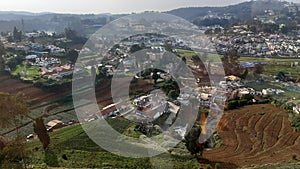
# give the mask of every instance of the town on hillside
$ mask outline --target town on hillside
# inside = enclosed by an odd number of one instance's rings
[[[78,168],[151,168],[153,159],[163,168],[225,168],[262,167],[273,168],[285,166],[300,166],[300,21],[300,4],[291,2],[261,0],[245,2],[225,7],[196,7],[175,9],[164,13],[149,11],[131,15],[154,17],[165,16],[169,19],[138,20],[130,15],[96,14],[77,15],[67,14],[20,15],[24,18],[6,21],[10,29],[0,28],[0,127],[0,168],[25,168],[46,168],[51,167]],[[165,148],[163,153],[149,159],[135,158],[122,157],[121,146],[136,146],[146,151],[137,152],[136,156],[141,156],[148,150],[155,152]],[[35,30],[28,25],[32,18],[41,23]],[[181,30],[195,30],[193,33],[185,32],[184,36],[178,36]],[[107,143],[116,144],[108,148],[98,146]],[[127,32],[143,32],[127,37]],[[42,27],[46,19],[49,29]],[[4,16],[0,11],[0,26]],[[151,28],[155,28],[157,32],[146,32]],[[178,22],[171,22],[173,17],[178,18]],[[112,36],[117,43],[111,44]],[[112,126],[108,129],[101,125]],[[169,34],[163,34],[166,29]],[[120,135],[114,136],[114,131]]]

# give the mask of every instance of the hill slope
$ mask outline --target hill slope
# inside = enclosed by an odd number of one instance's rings
[[[136,168],[150,169],[154,166],[161,168],[182,168],[196,169],[199,168],[199,163],[194,159],[189,156],[177,156],[166,153],[160,155],[150,159],[148,158],[127,158],[116,155],[106,151],[92,141],[86,134],[80,125],[60,129],[62,130],[51,133],[51,146],[45,152],[42,148],[40,143],[37,139],[32,142],[27,143],[28,149],[32,151],[32,163],[36,166],[46,163],[48,167],[84,168],[125,168],[129,169]],[[121,133],[125,132],[132,123],[125,119],[119,119],[108,119],[108,121],[117,131]]]
[[[278,12],[278,11],[282,11],[284,8],[284,4],[287,2],[282,2],[274,0],[270,0],[272,1],[254,1],[244,2],[236,5],[232,5],[224,7],[199,7],[181,8],[169,11],[167,13],[175,15],[191,21],[195,21],[198,17],[203,17],[211,13],[216,13],[220,15],[226,14],[230,14],[236,17],[238,18],[236,19],[243,20],[250,19],[254,16],[262,13],[266,10],[271,9]]]
[[[292,160],[294,156],[300,159],[300,133],[296,132],[291,126],[288,115],[285,111],[269,104],[264,104],[262,105],[256,105],[246,106],[242,108],[226,112],[219,124],[219,133],[224,143],[221,147],[203,153],[203,157],[212,161],[229,162],[237,165],[238,166],[253,166],[271,163],[288,162]]]

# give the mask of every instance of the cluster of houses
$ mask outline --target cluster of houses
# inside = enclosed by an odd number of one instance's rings
[[[72,74],[74,70],[73,66],[70,64],[58,64],[58,65],[50,67],[42,67],[41,70],[41,75],[46,78],[54,80],[60,80],[67,76],[72,75]]]
[[[241,98],[242,96],[246,95],[250,95],[254,96],[254,98],[253,102],[255,102],[259,100],[263,100],[264,98],[268,96],[281,95],[285,94],[285,91],[281,89],[267,88],[265,88],[260,91],[256,90],[253,88],[245,86],[245,85],[239,77],[233,75],[229,76],[225,76],[224,81],[220,81],[220,83],[216,86],[203,86],[196,88],[197,94],[198,92],[197,97],[200,101],[200,105],[208,108],[211,107],[212,103],[216,99],[223,101],[234,99],[237,97]],[[226,94],[220,96],[215,94],[215,92],[219,89],[226,92],[224,93]],[[179,99],[182,99],[187,97],[182,97],[181,95]]]
[[[39,66],[40,68],[40,72],[42,76],[43,77],[49,79],[55,80],[59,80],[66,76],[70,75],[73,73],[74,67],[73,65],[66,63],[68,64],[62,64],[59,58],[42,55],[32,54],[31,55],[27,55],[25,58],[27,65],[34,66]]]
[[[245,56],[262,57],[264,56],[269,57],[275,56],[278,57],[300,57],[300,42],[299,38],[277,33],[273,34],[262,32],[256,34],[249,29],[249,25],[239,25],[231,27],[228,33],[222,35],[217,38],[213,38],[213,42],[215,43],[216,49],[219,53],[225,53],[229,51],[233,48],[237,49],[238,53]]]
[[[28,64],[32,66],[47,67],[52,66],[58,64],[62,63],[61,62],[60,59],[52,57],[43,56],[39,57],[39,56],[35,54],[30,54],[32,55],[27,55],[25,58]]]
[[[54,45],[46,45],[37,43],[33,43],[28,41],[16,42],[8,42],[8,41],[4,39],[3,43],[6,49],[7,48],[9,50],[18,51],[22,51],[26,53],[34,53],[47,54],[53,56],[61,56],[66,52],[65,49],[59,47]]]
[[[67,64],[62,64],[61,57],[65,56],[66,50],[57,46],[52,44],[48,45],[30,41],[30,39],[34,38],[38,38],[42,37],[51,36],[51,33],[41,32],[30,32],[24,34],[27,39],[19,42],[13,42],[6,40],[8,39],[3,38],[3,43],[5,48],[9,51],[13,51],[25,53],[27,54],[24,59],[27,66],[36,66],[40,67],[40,72],[43,77],[49,79],[56,80],[60,80],[67,76],[72,74],[74,69],[73,65]],[[67,38],[58,38],[54,40],[57,42],[64,42]],[[5,68],[10,71],[9,67]],[[8,36],[12,36],[9,33]],[[12,58],[11,56],[8,60]],[[16,57],[16,55],[12,57]]]
[[[214,103],[218,101],[222,102],[249,94],[255,96],[253,101],[262,100],[265,96],[274,95],[279,95],[284,94],[284,91],[279,89],[272,89],[268,88],[258,91],[250,87],[246,87],[240,78],[232,75],[224,77],[224,80],[214,86],[203,86],[203,85],[196,89],[190,89],[186,92],[182,92],[176,100],[182,104],[189,104],[189,100],[192,98],[196,98],[200,101],[200,105],[209,108],[215,107],[213,108],[221,111],[223,108]],[[124,73],[133,71],[139,63],[135,60],[126,60],[133,45],[137,45],[141,47],[148,47],[149,51],[144,54],[143,63],[142,67],[146,67],[150,65],[155,61],[163,59],[162,53],[166,50],[164,46],[167,42],[176,49],[181,44],[179,40],[170,41],[166,38],[153,36],[148,35],[148,36],[131,37],[131,38],[119,44],[115,49],[104,55],[108,60],[105,65],[101,63],[100,67],[105,67],[108,73],[113,74],[118,70],[116,68],[121,62],[125,69]],[[271,48],[272,44],[286,48],[290,48],[294,53],[298,52],[299,44],[289,37],[266,34],[256,35],[248,30],[248,27],[238,26],[234,28],[235,30],[236,36],[229,37],[227,36],[221,36],[217,39],[215,39],[217,50],[228,50],[233,45],[238,46],[238,52],[244,51],[243,44],[250,47],[246,49],[255,56],[258,56],[260,52],[263,55],[267,55]],[[170,103],[166,102],[154,102],[159,99],[153,99],[153,95],[137,96],[132,102],[135,107],[134,109],[127,106],[110,105],[104,108],[99,113],[105,116],[101,117],[114,117],[118,115],[129,118],[133,117],[141,119],[149,119],[150,121],[159,117],[170,109]],[[245,68],[252,68],[259,64],[268,64],[265,62],[242,62],[241,66]],[[281,36],[285,37],[284,42],[291,42],[291,46],[283,46],[287,43],[278,43],[282,40],[278,40]],[[165,79],[169,79],[169,72],[165,73],[161,73],[160,78]],[[181,134],[184,130],[184,126],[177,126],[176,131]],[[217,95],[218,91],[225,91],[224,95]],[[174,65],[167,66],[171,70]],[[183,81],[187,83],[188,79]],[[271,42],[271,44],[266,42]]]
[[[278,95],[283,94],[286,92],[284,90],[278,89],[266,88],[268,89],[263,89],[262,92],[263,95],[270,95],[277,94]]]

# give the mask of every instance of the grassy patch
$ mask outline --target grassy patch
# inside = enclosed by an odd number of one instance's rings
[[[32,161],[34,165],[43,166],[47,163],[47,167],[76,168],[126,168],[130,169],[135,168],[145,169],[154,167],[159,168],[182,168],[199,168],[199,165],[197,161],[189,156],[177,156],[166,153],[160,155],[152,158],[128,158],[119,156],[106,151],[92,141],[85,133],[80,125],[76,126],[73,126],[59,130],[50,134],[51,140],[51,145],[47,151],[43,150],[38,140],[27,143],[27,147],[32,151]],[[126,132],[128,128],[132,130],[133,125],[126,119],[109,119],[108,121],[114,128],[120,132]]]
[[[134,131],[134,130],[136,126],[136,124],[133,125],[126,130],[124,131],[126,132],[123,132],[124,135],[135,138],[139,138],[142,134],[143,135],[142,133],[138,131]]]
[[[263,73],[264,75],[273,76],[277,75],[280,71],[285,73],[288,76],[294,77],[298,77],[300,75],[300,63],[298,58],[264,58],[246,57],[242,57],[238,59],[241,62],[257,62],[255,61],[262,62],[267,62],[268,64],[264,66],[264,70]],[[299,65],[291,67],[291,63],[295,64],[293,63],[298,62]]]
[[[29,80],[31,81],[35,79],[41,78],[40,68],[37,66],[28,66],[23,62],[22,64],[18,65],[17,64],[16,71],[15,69],[12,73],[12,75],[17,76],[17,75],[21,75],[22,78],[22,75],[24,80]]]

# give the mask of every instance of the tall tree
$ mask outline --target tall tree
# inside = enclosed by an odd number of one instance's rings
[[[0,93],[0,127],[5,128],[13,126],[18,127],[18,126],[22,119],[23,118],[26,116],[29,111],[26,100],[24,94],[20,93],[13,95],[6,93]]]
[[[22,139],[19,135],[18,128],[22,120],[26,115],[29,111],[26,100],[24,94],[19,93],[15,95],[13,95],[6,93],[0,93],[0,128],[16,127],[17,131],[17,137],[10,141],[5,141],[1,140],[0,163],[0,168],[26,168],[28,164],[26,162],[29,157],[29,151],[26,149]]]
[[[65,30],[65,34],[66,38],[72,40],[76,38],[77,36],[77,35],[76,31],[73,30],[69,28],[66,28]]]
[[[66,54],[66,58],[73,64],[75,64],[79,55],[79,53],[75,50],[71,50],[67,52],[69,53]]]
[[[4,46],[2,42],[0,42],[0,73],[2,70],[3,72],[5,68],[5,64],[3,56],[5,52]]]
[[[13,35],[14,41],[19,41],[20,42],[22,38],[22,32],[20,31],[15,27],[14,26]]]
[[[182,59],[182,60],[185,64],[187,60],[186,57],[183,56]]]
[[[226,75],[235,75],[240,77],[245,73],[245,69],[240,66],[239,60],[238,60],[240,56],[239,55],[236,49],[232,49],[231,51],[225,54],[221,60],[222,60],[224,69]]]
[[[27,106],[27,102],[24,94],[20,93],[13,95],[6,93],[0,93],[0,127],[2,128],[15,127],[17,130],[17,134],[19,134],[18,131],[19,127],[21,124],[22,119],[25,117],[29,118],[34,121],[34,130],[37,135],[42,143],[44,148],[47,148],[50,142],[50,139],[43,121],[43,117],[39,117],[35,119],[31,117],[28,115],[29,111],[28,107]],[[52,108],[57,106],[58,105],[53,105],[53,107],[49,106],[44,110],[43,114],[47,113]]]
[[[27,149],[23,139],[21,137],[17,137],[14,139],[9,141],[3,148],[0,152],[0,168],[9,169],[7,168],[25,169],[30,168],[29,166],[31,161],[30,158],[30,150]]]
[[[184,140],[186,147],[191,154],[195,156],[196,159],[198,159],[202,152],[204,147],[199,143],[199,139],[201,132],[201,127],[198,125],[194,125],[193,127],[187,135],[186,133]]]
[[[72,40],[73,43],[78,44],[84,44],[87,40],[86,38],[78,34],[76,31],[69,28],[66,28],[65,30],[65,34],[66,38]]]
[[[254,74],[258,75],[262,74],[264,70],[263,65],[259,63],[260,64],[256,64],[254,68]]]
[[[43,117],[38,117],[40,118],[36,118],[34,123],[33,124],[34,131],[37,135],[42,144],[44,149],[45,149],[49,146],[50,142],[50,138],[43,120]]]

